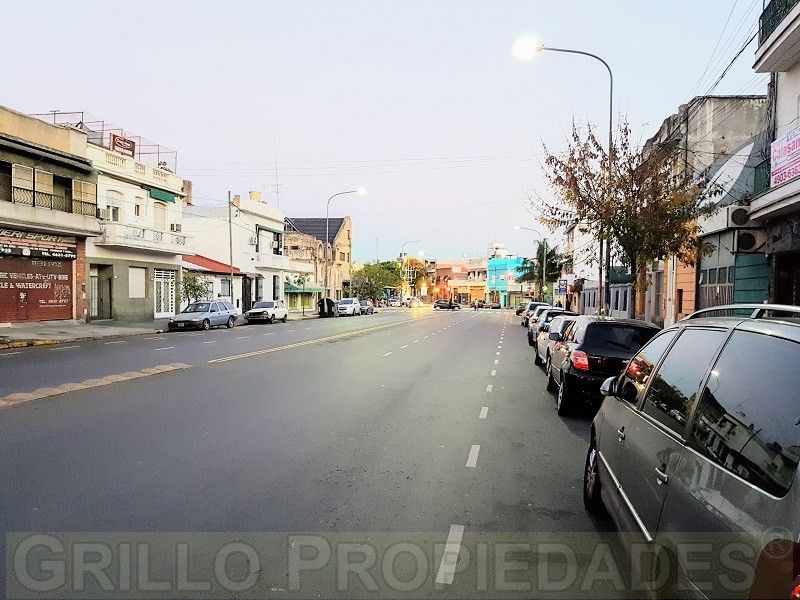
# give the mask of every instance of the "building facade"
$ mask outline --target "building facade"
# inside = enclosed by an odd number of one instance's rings
[[[86,320],[88,264],[86,258],[86,239],[102,233],[97,217],[97,177],[87,156],[87,135],[81,131],[47,123],[4,107],[0,107],[0,323],[54,320]]]
[[[254,302],[260,300],[283,300],[285,276],[289,266],[289,259],[284,253],[284,216],[281,210],[263,201],[260,191],[251,191],[246,199],[237,195],[232,198],[230,205],[201,206],[193,205],[183,216],[183,231],[192,236],[194,245],[203,255],[221,263],[232,264],[242,272],[241,285],[233,281],[229,295],[221,296],[229,300],[242,312],[249,310]]]
[[[98,197],[98,215],[101,221],[101,234],[87,242],[87,255],[90,263],[89,284],[89,318],[128,321],[142,321],[172,316],[180,306],[180,287],[181,255],[192,254],[191,238],[182,231],[183,205],[190,186],[164,164],[154,166],[145,162],[146,158],[135,149],[147,143],[139,137],[123,137],[93,123],[86,128],[92,128],[87,152],[97,173]]]
[[[765,122],[770,151],[767,159],[762,162],[756,172],[756,195],[750,203],[749,218],[764,231],[753,231],[753,248],[758,251],[748,255],[744,264],[737,264],[736,277],[747,275],[748,299],[762,298],[776,303],[800,305],[800,124],[800,46],[796,43],[800,31],[800,3],[795,0],[772,0],[766,4],[761,15],[754,70],[759,73],[770,73],[769,105]],[[746,299],[736,291],[737,298]]]
[[[500,303],[502,307],[510,307],[522,302],[528,294],[528,283],[518,282],[518,278],[522,275],[522,266],[525,258],[514,256],[495,256],[488,259],[487,266],[487,301]]]
[[[435,273],[432,277],[434,292],[434,299],[447,298],[465,304],[486,299],[487,285],[488,259],[481,259],[443,260],[436,261]]]
[[[338,299],[347,295],[349,289],[352,270],[352,224],[350,217],[330,218],[326,231],[326,218],[285,218],[285,243],[289,260],[312,265],[307,272],[313,274],[314,279],[324,288],[326,275],[325,257],[327,252],[328,259],[327,270],[328,285],[330,297]]]
[[[693,178],[704,177],[710,181],[710,188],[721,190],[721,194],[708,200],[722,207],[746,201],[752,193],[753,172],[761,149],[759,141],[763,128],[767,97],[758,95],[739,96],[699,96],[681,106],[676,113],[665,119],[657,133],[644,144],[643,152],[673,152],[677,154],[677,173]],[[705,270],[699,260],[695,265],[685,264],[672,255],[659,260],[648,271],[648,287],[645,298],[645,320],[668,326],[694,311],[704,302],[717,301],[709,292],[701,291],[700,287],[709,283],[699,275],[712,268],[709,256]],[[708,222],[697,222],[701,232]],[[712,245],[715,239],[710,237],[705,242]]]

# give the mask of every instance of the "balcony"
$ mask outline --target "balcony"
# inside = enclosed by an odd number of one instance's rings
[[[163,189],[182,196],[183,179],[170,171],[146,165],[132,158],[124,156],[93,144],[89,144],[87,148],[87,154],[95,167],[99,171],[118,176],[154,187]]]
[[[179,254],[192,254],[191,238],[185,235],[115,222],[105,222],[101,224],[102,234],[94,240],[96,246],[112,246],[128,248],[135,248],[147,251],[178,255]]]
[[[6,224],[28,229],[38,229],[61,233],[65,235],[89,236],[96,235],[100,230],[96,217],[96,204],[70,199],[63,195],[33,191],[15,187],[5,188],[0,184],[0,219]]]
[[[288,256],[280,254],[275,254],[271,252],[255,253],[254,267],[257,269],[282,270],[290,270],[290,262]]]
[[[764,9],[760,17],[759,46],[756,52],[754,70],[761,73],[772,72],[783,72],[789,70],[800,61],[800,0],[771,0]]]

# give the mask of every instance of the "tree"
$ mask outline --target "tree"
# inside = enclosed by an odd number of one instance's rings
[[[183,271],[181,281],[181,285],[182,295],[187,302],[190,303],[207,297],[209,281],[205,276],[193,271]]]
[[[370,263],[366,264],[360,269],[352,273],[351,280],[351,287],[353,294],[359,297],[376,299],[384,296],[384,288],[399,286],[401,279],[399,270],[395,261],[386,261],[388,262]]]
[[[644,151],[638,151],[631,145],[629,125],[624,120],[620,125],[616,142],[610,153],[606,152],[589,126],[585,135],[574,123],[567,151],[561,156],[550,154],[546,148],[545,175],[558,196],[558,202],[540,201],[541,220],[552,228],[584,224],[597,236],[601,228],[611,239],[615,250],[622,254],[636,279],[631,304],[637,317],[643,316],[647,265],[665,256],[676,254],[685,264],[694,264],[704,250],[699,243],[696,218],[713,213],[716,209],[710,198],[720,193],[719,186],[710,186],[702,174],[689,173],[674,143],[656,144]]]
[[[542,283],[542,260],[545,253],[545,245],[539,241],[533,260],[525,258],[520,268],[521,274],[517,279],[518,282],[532,282],[535,289],[540,290],[549,282],[558,281],[566,258],[559,251],[557,247],[553,247],[547,246],[545,266],[545,281]]]
[[[406,273],[408,273],[408,282],[414,295],[427,283],[427,268],[424,261],[414,256],[407,256],[403,263],[403,267]]]

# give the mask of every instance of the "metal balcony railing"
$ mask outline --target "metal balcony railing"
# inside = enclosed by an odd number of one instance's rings
[[[759,44],[762,44],[775,30],[782,21],[797,4],[800,0],[771,0],[763,10],[760,18],[759,37]]]

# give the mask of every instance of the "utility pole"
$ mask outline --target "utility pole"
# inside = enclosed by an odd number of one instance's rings
[[[545,236],[542,236],[543,253],[542,260],[542,301],[545,302],[546,292],[546,272],[547,250],[547,241]]]
[[[234,278],[233,253],[232,226],[232,210],[231,193],[229,189],[228,194],[228,222],[229,244],[229,255],[230,277],[230,286],[231,304],[234,304],[234,294],[233,290]]]

